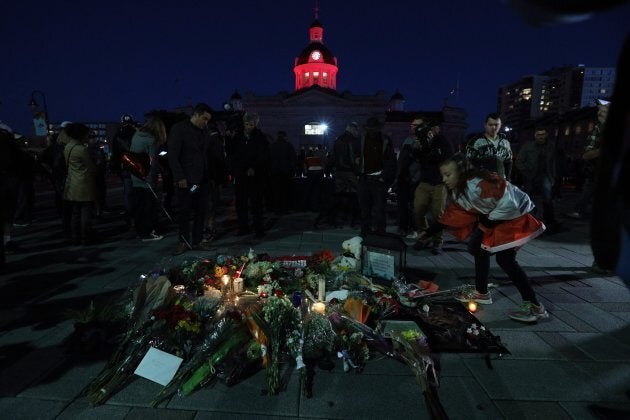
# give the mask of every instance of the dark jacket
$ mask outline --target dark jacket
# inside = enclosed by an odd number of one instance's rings
[[[533,185],[543,181],[543,179],[547,179],[553,184],[556,178],[556,158],[557,152],[555,142],[548,140],[543,144],[539,144],[534,141],[530,141],[523,145],[519,152],[515,163],[517,168],[525,181],[527,185]]]
[[[194,184],[198,184],[208,180],[208,166],[207,159],[210,142],[208,131],[195,126],[188,120],[184,120],[174,125],[171,129],[168,139],[168,154],[169,162],[173,175],[173,180],[176,182],[185,178],[189,185]]]
[[[335,140],[333,147],[333,157],[335,188],[335,192],[356,192],[357,188],[357,176],[359,173],[359,168],[358,164],[360,156],[360,138],[353,136],[350,132],[346,131]]]
[[[294,176],[296,164],[297,157],[293,145],[289,142],[282,139],[278,139],[269,146],[271,169],[271,174],[279,176]]]
[[[383,171],[381,177],[386,184],[389,185],[393,182],[396,176],[397,163],[391,139],[387,136],[379,132],[378,135],[380,135],[382,139],[383,166],[382,171]],[[365,158],[364,154],[365,150],[366,134],[361,139],[360,166],[360,173],[364,175],[364,168]]]
[[[253,169],[256,177],[265,176],[269,174],[270,161],[269,144],[267,138],[257,127],[247,138],[243,132],[239,132],[235,137],[233,141],[233,150],[232,154],[229,158],[229,164],[232,175],[238,180],[241,177],[247,176],[247,169]]]
[[[444,136],[438,135],[429,140],[428,138],[421,139],[415,146],[412,146],[412,155],[419,161],[421,170],[419,180],[422,183],[427,183],[433,185],[441,184],[441,176],[439,168],[441,162],[453,155],[453,149],[449,141]]]

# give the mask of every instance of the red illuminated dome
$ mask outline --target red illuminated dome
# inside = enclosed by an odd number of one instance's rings
[[[338,71],[337,60],[332,53],[323,43],[323,27],[316,18],[309,28],[310,43],[300,54],[295,60],[294,72],[295,76],[295,89],[298,90],[308,88],[315,85],[325,88],[336,89],[336,76]]]

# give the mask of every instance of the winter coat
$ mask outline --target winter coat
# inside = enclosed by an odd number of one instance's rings
[[[541,234],[545,229],[544,224],[532,216],[530,212],[534,206],[528,195],[518,188],[495,174],[495,183],[476,177],[469,179],[465,191],[461,194],[450,193],[445,211],[439,218],[439,222],[447,227],[455,237],[462,241],[466,239],[477,225],[484,233],[481,248],[489,252],[496,252],[515,247],[519,247]],[[479,222],[480,218],[487,218],[495,226],[487,227]]]
[[[68,172],[65,184],[63,198],[68,201],[87,202],[96,200],[96,167],[93,162],[86,147],[80,141],[71,138],[64,148],[64,157],[68,168]]]
[[[201,183],[208,180],[208,149],[210,146],[210,139],[208,130],[201,129],[193,125],[190,120],[185,120],[174,125],[171,129],[168,139],[168,160],[173,174],[173,178],[175,182],[185,179],[189,185]]]
[[[534,141],[527,142],[519,151],[516,161],[516,167],[527,182],[528,185],[532,185],[542,181],[543,179],[547,179],[553,184],[556,178],[556,152],[555,142],[548,140],[543,144],[539,144]]]
[[[243,179],[247,177],[247,172],[250,168],[254,170],[254,177],[258,178],[262,180],[269,175],[270,161],[269,143],[264,133],[256,128],[251,133],[248,139],[243,132],[238,133],[234,140],[234,147],[232,156],[229,157],[229,161],[231,172],[238,182],[239,179]]]
[[[359,159],[360,141],[358,137],[353,136],[350,132],[346,131],[335,140],[333,147],[333,155],[335,175],[334,179],[335,183],[335,192],[357,192],[357,186],[359,169],[357,164]]]
[[[387,136],[379,132],[382,140],[383,165],[381,178],[382,178],[386,185],[390,185],[395,179],[397,170],[397,162],[391,139]],[[360,144],[361,148],[360,155],[360,173],[365,174],[365,144],[367,135],[363,135]]]

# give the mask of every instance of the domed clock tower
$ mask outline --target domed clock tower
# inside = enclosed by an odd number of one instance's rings
[[[301,90],[312,86],[317,85],[323,88],[336,89],[336,76],[338,71],[337,60],[332,53],[323,43],[323,28],[317,17],[317,11],[314,20],[309,29],[310,43],[300,54],[295,60],[294,70],[295,78],[295,90]]]

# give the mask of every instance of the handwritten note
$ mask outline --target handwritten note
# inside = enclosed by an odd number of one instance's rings
[[[183,360],[183,359],[155,348],[151,347],[136,369],[134,373],[139,376],[143,377],[162,385],[166,385],[172,380]]]

